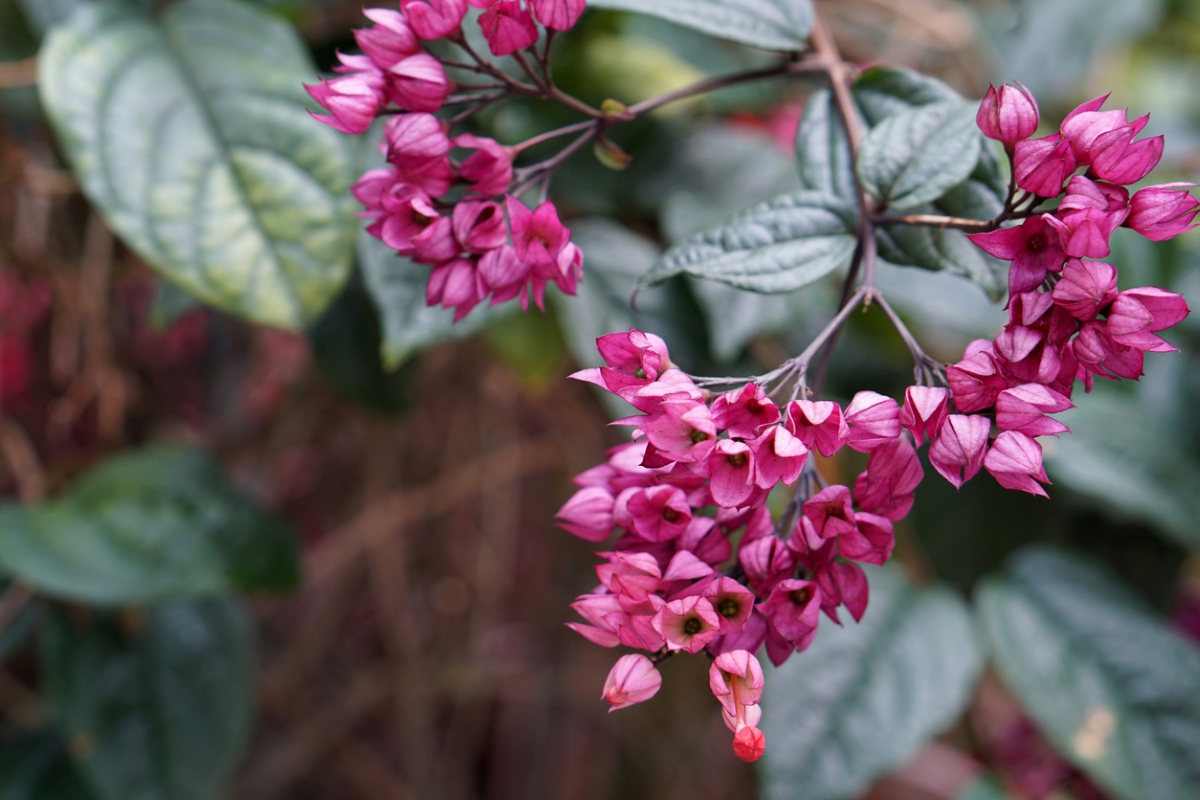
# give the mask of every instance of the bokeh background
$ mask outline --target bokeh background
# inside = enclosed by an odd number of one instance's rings
[[[594,798],[732,799],[761,797],[761,775],[735,758],[707,685],[707,660],[678,658],[664,664],[664,688],[653,701],[609,716],[599,692],[615,655],[566,630],[571,600],[594,585],[592,549],[554,526],[553,514],[571,492],[570,479],[621,440],[599,396],[564,377],[593,360],[593,336],[637,324],[665,335],[677,360],[699,375],[758,370],[797,352],[837,299],[834,285],[769,299],[679,280],[647,297],[636,315],[623,305],[634,278],[670,242],[798,185],[791,149],[810,84],[774,82],[729,90],[672,107],[613,133],[634,160],[629,170],[611,173],[586,153],[572,160],[553,183],[553,196],[588,257],[588,271],[580,299],[554,298],[548,314],[500,314],[398,345],[362,275],[380,252],[363,243],[355,277],[324,317],[302,335],[259,328],[183,299],[118,242],[83,198],[38,107],[35,84],[38,38],[80,0],[0,0],[0,494],[29,501],[53,496],[86,467],[124,447],[162,440],[196,442],[216,452],[235,486],[289,521],[303,544],[304,584],[287,597],[247,597],[258,631],[258,712],[251,746],[228,796],[241,799]],[[1200,496],[1200,329],[1190,320],[1168,335],[1183,353],[1152,357],[1141,385],[1099,388],[1067,421],[1076,432],[1049,450],[1052,501],[1001,491],[986,474],[957,492],[931,472],[898,535],[897,562],[918,585],[941,581],[964,594],[1022,544],[1048,540],[1091,554],[1187,636],[1200,637]],[[1166,134],[1166,152],[1154,183],[1200,176],[1200,2],[1190,0],[817,0],[847,59],[900,64],[937,76],[969,97],[980,97],[990,80],[1021,80],[1035,93],[1051,123],[1084,100],[1112,90],[1110,105],[1152,115],[1146,131]],[[866,790],[872,800],[953,798],[973,772],[988,768],[1011,798],[1109,797],[1047,743],[998,678],[988,671],[966,712],[912,763]],[[763,54],[634,14],[591,12],[559,45],[557,74],[563,86],[593,104],[612,96],[630,104],[697,79],[759,64]],[[953,361],[970,338],[993,335],[1004,314],[976,286],[949,275],[886,268],[880,281],[934,355]],[[827,391],[840,398],[866,387],[898,395],[910,379],[907,353],[878,312],[855,317],[831,365]],[[1193,234],[1156,246],[1120,231],[1113,257],[1125,285],[1158,284],[1200,300],[1200,243]],[[323,69],[363,23],[359,0],[261,0],[295,25]],[[0,728],[10,737],[36,728],[50,713],[39,698],[35,645],[15,635],[0,674]],[[482,129],[508,143],[572,120],[559,109],[517,100],[481,116]],[[821,464],[829,479],[850,480],[862,465],[849,459]]]

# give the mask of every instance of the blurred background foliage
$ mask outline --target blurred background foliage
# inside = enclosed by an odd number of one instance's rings
[[[667,662],[663,692],[653,701],[608,718],[596,698],[612,657],[562,628],[571,598],[592,586],[590,549],[551,525],[570,479],[619,440],[597,395],[563,379],[572,369],[596,363],[595,336],[634,326],[664,335],[677,362],[695,374],[756,373],[799,351],[832,313],[839,288],[834,278],[789,295],[757,295],[680,275],[628,302],[635,281],[670,244],[800,185],[794,155],[795,128],[816,85],[801,80],[754,83],[670,106],[611,132],[633,163],[613,172],[585,152],[555,178],[552,195],[587,256],[579,297],[553,296],[546,314],[478,309],[457,327],[422,303],[423,273],[359,234],[351,277],[316,318],[293,333],[257,327],[189,299],[114,239],[80,194],[33,89],[39,41],[88,0],[0,0],[0,492],[0,569],[14,580],[1,596],[0,798],[31,798],[753,798],[1193,798],[1200,789],[1200,659],[1184,637],[1200,638],[1200,322],[1193,317],[1167,335],[1182,353],[1151,358],[1138,385],[1101,384],[1063,419],[1074,432],[1046,446],[1052,501],[1003,491],[985,474],[957,492],[931,474],[897,535],[900,571],[872,574],[873,610],[862,626],[824,632],[810,652],[773,677],[765,710],[770,757],[758,773],[733,759],[699,659]],[[973,99],[992,81],[1019,79],[1034,91],[1049,122],[1104,91],[1168,138],[1154,184],[1200,176],[1200,1],[1188,0],[817,0],[846,58],[863,64],[889,62],[931,74]],[[558,83],[587,102],[636,102],[708,76],[764,65],[767,54],[649,17],[597,9],[557,42]],[[977,286],[948,273],[883,266],[879,282],[933,356],[953,362],[972,338],[993,336],[1005,315]],[[841,399],[864,387],[898,396],[911,381],[906,350],[877,309],[854,317],[830,366],[827,394]],[[1153,244],[1120,231],[1113,247],[1123,286],[1154,284],[1200,299],[1200,236]],[[287,21],[324,71],[362,23],[359,0],[257,0],[254,4]],[[575,120],[558,106],[520,98],[477,115],[479,131],[511,143]],[[847,482],[863,467],[853,454],[821,465],[829,479]],[[347,160],[365,170],[374,151],[345,141]],[[213,452],[223,471],[198,449],[144,446],[166,440]],[[170,2],[130,2],[160,14]]]

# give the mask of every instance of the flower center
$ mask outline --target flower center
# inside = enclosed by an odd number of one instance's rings
[[[665,507],[662,513],[662,518],[668,522],[673,523],[678,521],[681,517],[681,512],[671,507]]]
[[[1044,233],[1039,232],[1030,236],[1026,243],[1027,250],[1034,252],[1040,252],[1046,249],[1048,245],[1048,239]]]
[[[414,222],[421,227],[427,227],[433,220],[433,218],[414,211],[412,217]]]
[[[708,434],[702,431],[695,429],[690,433],[690,438],[692,442],[697,444],[710,438]]]
[[[740,452],[727,456],[727,460],[730,465],[734,467],[741,467],[747,464],[748,459],[745,453]]]
[[[718,602],[716,611],[726,618],[733,618],[737,616],[740,608],[739,604],[733,597],[725,597]]]
[[[800,589],[794,590],[790,593],[790,598],[795,605],[806,606],[812,597],[812,593],[810,587],[805,587]]]
[[[635,377],[639,379],[646,379],[647,377],[646,373],[644,369],[639,367],[635,373]]]
[[[695,617],[690,617],[683,623],[683,632],[688,635],[694,635],[699,634],[703,626],[699,618]]]

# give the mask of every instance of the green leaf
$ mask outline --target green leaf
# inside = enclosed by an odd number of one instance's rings
[[[426,305],[426,286],[431,269],[398,255],[384,243],[362,230],[359,234],[358,247],[359,259],[368,290],[379,312],[383,329],[383,338],[380,355],[387,369],[396,369],[418,351],[442,341],[463,338],[476,332],[490,321],[511,312],[511,308],[492,309],[485,305],[478,306],[457,324],[453,322],[454,310]]]
[[[972,243],[963,231],[912,225],[893,225],[877,227],[876,234],[880,256],[889,263],[899,266],[915,266],[934,271],[946,271],[970,279],[984,289],[992,300],[999,300],[1005,295],[1008,264],[986,254]]]
[[[167,280],[159,278],[156,282],[147,313],[147,320],[152,330],[165,331],[180,319],[201,306],[197,299]]]
[[[813,10],[809,0],[655,0],[649,3],[642,0],[590,0],[589,7],[629,11],[658,17],[712,36],[768,50],[799,51],[804,49],[813,24]]]
[[[105,615],[80,627],[59,611],[49,619],[42,638],[43,689],[79,765],[104,800],[212,800],[220,795],[241,758],[252,730],[255,661],[253,627],[235,600],[220,598],[156,607],[139,624],[119,626]]]
[[[95,795],[79,775],[69,758],[65,744],[57,731],[49,728],[6,743],[0,751],[0,800],[94,800]]]
[[[983,583],[976,598],[1000,676],[1058,751],[1118,798],[1126,800],[1186,800],[1200,796],[1200,650],[1164,624],[1149,609],[1101,570],[1068,554],[1041,546],[1020,551],[1009,563],[1006,572]]]
[[[966,103],[948,102],[933,104],[900,112],[888,117],[872,128],[863,141],[858,153],[857,173],[865,191],[892,208],[907,209],[935,200],[949,189],[965,180],[975,169],[981,150],[981,137],[975,122],[975,109]]]
[[[901,112],[922,106],[947,102],[963,102],[963,97],[946,84],[936,79],[906,68],[887,66],[876,66],[865,70],[856,80],[852,88],[855,100],[869,127],[873,127],[886,118]]]
[[[1051,478],[1120,515],[1151,524],[1188,548],[1200,548],[1200,529],[1195,522],[1200,516],[1200,470],[1168,419],[1141,406],[1136,397],[1101,386],[1075,408],[1059,416],[1073,433],[1047,444],[1045,462]]]
[[[187,0],[171,7],[156,25],[122,1],[84,6],[46,38],[39,61],[41,99],[84,191],[126,243],[164,275],[205,302],[263,324],[295,329],[317,316],[334,297],[350,272],[355,228],[354,201],[347,191],[355,178],[352,148],[347,138],[309,118],[303,83],[316,73],[299,37],[288,24],[233,0]]]
[[[1015,800],[1012,796],[1003,790],[999,784],[989,776],[984,775],[972,780],[953,800]]]
[[[929,740],[947,728],[966,706],[983,662],[967,607],[957,596],[944,588],[917,590],[891,568],[869,568],[871,602],[861,623],[837,627],[824,620],[813,645],[767,675],[762,727],[769,745],[763,760],[763,795],[770,800],[843,800],[857,795],[875,779],[910,760]]]
[[[674,275],[683,274],[720,281],[738,288],[765,293],[779,293],[797,290],[849,264],[855,247],[855,210],[836,197],[816,192],[801,191],[755,206],[737,215],[725,225],[696,235],[671,248],[655,266],[640,279],[639,285],[659,283]]]
[[[286,591],[298,582],[298,559],[295,541],[288,527],[227,487],[214,460],[204,452],[187,447],[163,445],[113,457],[80,478],[64,498],[35,508],[12,505],[0,506],[0,570],[48,594],[96,604],[139,604],[233,591]]]
[[[819,90],[807,102],[797,133],[796,152],[799,172],[804,188],[835,195],[850,203],[857,203],[857,191],[853,164],[845,128],[835,109],[829,90]]]

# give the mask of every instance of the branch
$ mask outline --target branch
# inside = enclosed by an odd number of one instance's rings
[[[925,214],[913,214],[898,216],[879,215],[873,218],[872,223],[876,225],[884,225],[903,224],[942,228],[951,228],[982,232],[993,230],[998,226],[999,217],[995,220],[977,220],[954,217]]]
[[[727,75],[704,80],[657,97],[649,99],[628,108],[629,113],[635,116],[651,111],[675,101],[727,87],[758,80],[789,75],[814,74],[824,74],[827,69],[825,65],[811,58],[798,61],[786,62],[772,67]]]

